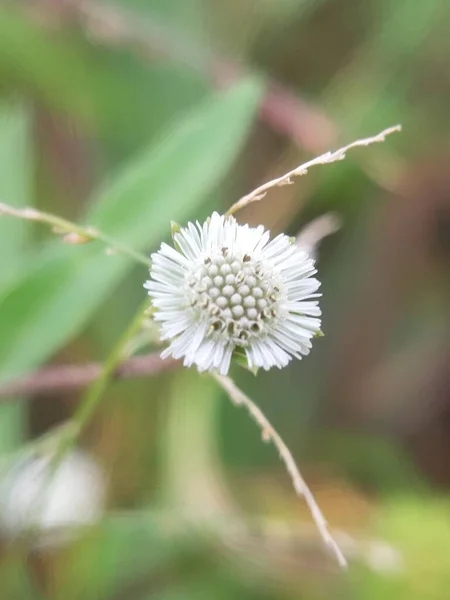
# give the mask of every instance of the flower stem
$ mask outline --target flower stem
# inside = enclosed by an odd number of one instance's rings
[[[294,488],[298,496],[303,497],[310,511],[312,517],[323,541],[333,554],[341,568],[347,568],[347,561],[338,545],[329,531],[327,522],[318,505],[313,495],[301,474],[298,468],[291,452],[281,437],[261,410],[247,395],[243,393],[233,381],[228,377],[222,376],[212,372],[212,376],[227,394],[231,401],[237,406],[244,406],[252,418],[260,428],[263,441],[271,441],[278,451],[280,457],[283,462],[290,477]]]
[[[62,234],[65,242],[71,244],[84,244],[94,240],[102,241],[109,249],[126,255],[138,262],[148,267],[152,265],[149,257],[124,245],[92,226],[81,226],[53,214],[42,212],[32,208],[17,209],[6,204],[0,202],[0,216],[5,215],[12,216],[18,218],[44,223],[51,226],[54,232]]]
[[[85,428],[104,397],[104,393],[110,381],[113,377],[116,369],[123,359],[126,353],[126,349],[130,341],[139,330],[142,324],[145,314],[148,309],[148,299],[139,307],[135,315],[127,328],[109,354],[105,360],[100,374],[97,378],[86,391],[73,416],[59,438],[56,449],[52,458],[50,473],[53,474],[68,451],[75,443],[79,436]]]
[[[372,144],[384,142],[386,137],[393,133],[401,131],[401,125],[395,125],[384,130],[378,134],[369,138],[359,139],[333,152],[330,151],[299,166],[285,174],[270,181],[258,187],[248,194],[243,197],[231,206],[226,213],[226,217],[232,215],[252,203],[260,200],[266,196],[267,191],[275,187],[279,187],[292,184],[294,177],[305,175],[311,167],[315,166],[328,164],[342,160],[346,157],[347,151],[355,147],[368,146]]]

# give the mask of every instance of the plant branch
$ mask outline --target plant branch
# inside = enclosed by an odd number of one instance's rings
[[[309,488],[301,475],[293,457],[290,451],[282,439],[261,410],[254,402],[239,389],[231,379],[214,373],[213,376],[219,384],[225,391],[233,403],[238,406],[245,406],[253,420],[258,424],[262,432],[262,437],[264,441],[271,441],[277,449],[281,458],[284,463],[293,483],[293,486],[298,495],[304,498],[319,532],[325,544],[334,554],[338,562],[341,567],[347,567],[347,562],[343,554],[338,545],[328,530],[327,522],[315,500]]]
[[[0,402],[7,402],[15,398],[40,395],[53,396],[59,395],[63,392],[73,391],[87,386],[99,377],[102,370],[101,363],[92,362],[80,365],[66,365],[46,367],[29,375],[0,386]],[[112,379],[117,380],[145,377],[150,376],[173,369],[179,366],[179,361],[172,359],[161,359],[159,353],[151,353],[143,355],[135,356],[120,363],[112,373]]]
[[[124,254],[147,267],[151,266],[151,262],[150,258],[124,245],[92,226],[81,226],[55,215],[39,211],[33,208],[18,209],[0,202],[0,217],[3,215],[39,222],[49,225],[55,233],[61,234],[64,242],[76,245],[84,244],[96,240],[103,242],[110,250]]]
[[[87,390],[79,405],[78,406],[72,421],[76,423],[77,428],[80,432],[85,426],[102,399],[109,381],[113,378],[115,370],[123,359],[126,347],[129,342],[140,329],[146,312],[148,309],[148,300],[146,299],[139,308],[134,317],[117,343],[110,352],[105,361],[98,376]]]
[[[333,152],[329,151],[299,166],[285,174],[262,185],[243,197],[229,208],[226,214],[231,215],[252,203],[260,200],[266,196],[267,191],[275,187],[293,184],[292,178],[299,176],[305,175],[312,166],[328,164],[342,160],[346,157],[346,152],[353,148],[361,146],[368,146],[375,143],[384,142],[386,137],[392,133],[401,131],[401,126],[397,125],[386,129],[374,136],[355,141]]]
[[[139,331],[148,308],[147,299],[140,307],[123,334],[106,358],[98,375],[87,389],[81,401],[77,406],[75,413],[58,439],[51,458],[49,469],[48,484],[51,481],[68,451],[72,448],[78,438],[89,422],[92,416],[102,400],[108,384],[113,377],[115,370],[123,359],[126,347],[135,334]]]

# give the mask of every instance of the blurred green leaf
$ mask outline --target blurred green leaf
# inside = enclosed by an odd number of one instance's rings
[[[73,112],[79,116],[88,119],[92,118],[92,104],[95,79],[89,67],[89,61],[81,54],[77,43],[70,35],[60,36],[50,34],[41,24],[25,17],[17,10],[3,6],[0,10],[0,76],[1,88],[18,90],[25,93],[30,92],[48,105],[60,110]]]
[[[7,202],[15,207],[21,207],[31,204],[31,160],[30,127],[28,110],[24,104],[16,102],[16,104],[1,102],[0,110],[0,201]],[[12,280],[18,268],[22,266],[26,256],[27,238],[30,232],[30,224],[25,221],[0,219],[0,254],[2,258],[0,270],[0,286],[5,285]],[[21,442],[25,415],[23,402],[15,400],[14,404],[0,404],[0,454],[14,449]]]
[[[170,233],[170,221],[176,219],[182,221],[207,195],[226,173],[240,148],[247,132],[260,94],[260,85],[254,80],[249,80],[227,92],[209,99],[187,117],[175,123],[160,135],[158,143],[121,173],[112,183],[107,183],[87,215],[87,222],[106,231],[111,235],[137,248],[145,248]]]
[[[362,565],[353,571],[351,578],[355,594],[365,600],[378,600],[382,598],[395,598],[399,600],[421,600],[427,598],[435,600],[447,600],[450,583],[450,574],[449,563],[450,543],[448,533],[448,524],[450,516],[450,506],[447,498],[419,497],[404,497],[400,496],[393,499],[379,510],[376,528],[378,539],[373,542],[372,550],[368,548],[368,557],[369,566]],[[377,547],[377,540],[382,540],[382,545]]]
[[[206,92],[206,84],[198,73],[181,68],[178,64],[154,63],[129,49],[127,44],[117,46],[99,42],[91,38],[85,30],[66,26],[49,31],[37,20],[32,20],[10,6],[0,8],[0,90],[9,94],[18,92],[37,100],[39,104],[67,115],[77,128],[80,124],[97,138],[108,142],[104,149],[107,154],[115,156],[120,148],[131,152],[138,142],[141,148],[154,132],[165,124],[167,120],[198,101]]]
[[[30,175],[31,167],[31,154],[29,134],[29,116],[25,106],[19,103],[6,103],[0,103],[0,200],[16,207],[23,207],[30,204],[31,196],[31,179]],[[8,256],[8,264],[2,263],[0,278],[5,267],[11,268],[11,263],[20,260],[29,227],[29,223],[19,220],[12,222],[0,219],[0,256]]]
[[[337,74],[322,92],[323,104],[328,114],[332,115],[348,136],[365,134],[361,133],[361,127],[366,126],[377,128],[389,126],[402,120],[404,114],[411,110],[410,106],[402,106],[401,100],[405,90],[411,83],[411,72],[409,67],[427,36],[432,25],[443,14],[443,5],[441,0],[430,0],[425,3],[418,3],[415,10],[411,10],[411,3],[407,0],[403,0],[393,3],[388,0],[376,4],[375,12],[381,19],[378,28],[358,48],[351,60]]]
[[[125,51],[121,48],[112,51],[98,46],[88,48],[88,57],[91,68],[96,77],[94,104],[95,102],[95,124],[105,157],[117,165],[121,157],[148,147],[148,141],[157,132],[164,129],[168,123],[182,116],[185,111],[192,108],[207,95],[208,87],[197,72],[187,70],[165,61],[156,64],[143,61],[141,57]]]
[[[177,555],[182,544],[172,537],[164,535],[164,527],[149,515],[129,512],[122,515],[118,514],[109,516],[101,522],[100,527],[87,533],[73,549],[71,559],[61,581],[61,596],[70,590],[69,599],[82,597],[86,600],[98,600],[114,597],[114,593],[121,589],[133,588],[133,582],[150,576],[156,570],[164,567]]]
[[[93,202],[87,216],[87,222],[102,229],[110,235],[141,250],[154,245],[170,232],[170,222],[173,218],[183,221],[198,208],[208,195],[225,175],[243,142],[259,99],[261,86],[257,81],[249,80],[225,93],[215,96],[172,127],[161,139],[116,176],[101,192]],[[133,266],[128,259],[118,255],[107,257],[96,242],[83,247],[71,248],[60,245],[58,255],[54,256],[54,245],[46,251],[41,264],[21,279],[0,298],[0,360],[2,364],[1,380],[16,376],[43,361],[80,330],[92,314],[111,293],[123,275]]]
[[[159,441],[161,448],[161,468],[163,475],[159,494],[162,505],[176,508],[186,515],[225,514],[234,507],[228,495],[217,447],[217,429],[221,406],[220,397],[221,391],[214,380],[207,375],[201,375],[194,369],[183,369],[173,381],[172,387],[166,398],[166,419],[164,425],[160,428]]]

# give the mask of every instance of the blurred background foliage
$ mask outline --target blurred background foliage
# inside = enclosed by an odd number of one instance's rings
[[[31,206],[94,226],[138,250],[149,252],[169,236],[170,220],[202,219],[214,209],[223,211],[250,189],[318,154],[401,121],[405,131],[379,146],[353,151],[345,162],[318,168],[292,186],[277,189],[238,215],[240,220],[293,235],[319,215],[331,212],[339,217],[342,228],[320,244],[318,255],[325,337],[317,341],[310,357],[282,371],[253,375],[236,370],[235,379],[267,413],[292,450],[352,564],[348,574],[339,573],[323,549],[302,502],[296,498],[273,448],[264,446],[253,423],[228,403],[213,383],[193,372],[178,371],[140,380],[114,383],[82,442],[108,475],[107,513],[98,525],[67,545],[38,549],[4,539],[0,548],[0,598],[209,600],[213,599],[406,598],[447,599],[450,580],[450,501],[450,356],[449,347],[450,199],[448,98],[450,93],[449,3],[445,0],[144,0],[3,0],[0,6],[0,201],[19,207]],[[0,381],[4,383],[47,363],[80,363],[104,357],[142,301],[145,270],[122,255],[106,255],[99,242],[73,247],[34,223],[0,217]],[[0,450],[3,460],[72,415],[81,393],[0,400]]]

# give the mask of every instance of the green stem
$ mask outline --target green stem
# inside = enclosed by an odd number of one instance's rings
[[[114,375],[115,370],[126,354],[126,350],[130,341],[139,330],[148,308],[147,298],[138,310],[127,328],[109,354],[104,362],[101,373],[86,391],[73,416],[61,429],[57,439],[51,451],[49,467],[46,477],[46,482],[42,489],[40,497],[37,502],[35,513],[37,518],[42,512],[44,507],[46,490],[51,483],[55,474],[68,451],[72,448],[92,417],[104,397],[104,393],[110,381]],[[31,522],[29,533],[33,533],[35,523]]]
[[[100,375],[87,390],[78,406],[72,419],[62,427],[52,449],[47,481],[37,507],[36,515],[40,515],[45,499],[45,489],[50,482],[66,454],[76,442],[79,436],[85,428],[102,400],[106,389],[117,367],[127,353],[130,342],[139,330],[149,306],[147,298],[140,307],[127,328],[105,360]],[[101,241],[114,250],[120,252],[141,263],[148,267],[152,266],[150,258],[121,244],[93,227],[83,227],[55,215],[38,211],[32,208],[18,209],[0,202],[0,215],[6,215],[18,218],[40,222],[50,225],[58,233],[64,234],[64,242],[75,244],[82,244],[94,240]],[[33,524],[30,525],[30,533],[33,529]],[[43,446],[49,440],[45,440]]]
[[[90,241],[97,240],[102,242],[115,251],[126,255],[147,267],[151,266],[151,261],[149,257],[126,246],[100,231],[94,227],[78,225],[72,222],[52,214],[39,211],[33,208],[17,209],[6,204],[0,203],[0,215],[6,215],[28,220],[44,223],[52,226],[55,231],[66,235],[65,240],[67,243],[78,244],[88,243]],[[74,234],[74,238],[69,237],[71,233]]]
[[[52,465],[50,471],[51,475],[55,472],[66,453],[74,444],[79,436],[85,428],[104,397],[104,393],[110,381],[114,375],[114,371],[123,359],[126,353],[126,349],[130,341],[139,330],[148,308],[148,302],[147,298],[139,308],[129,325],[109,354],[104,362],[102,371],[100,375],[91,385],[85,393],[66,429],[62,433],[52,460]]]
[[[116,345],[115,345],[104,363],[103,369],[101,374],[88,389],[73,418],[79,430],[83,429],[87,423],[103,397],[105,390],[119,363],[123,360],[126,348],[130,341],[139,330],[149,306],[147,298],[139,308],[134,317]]]

